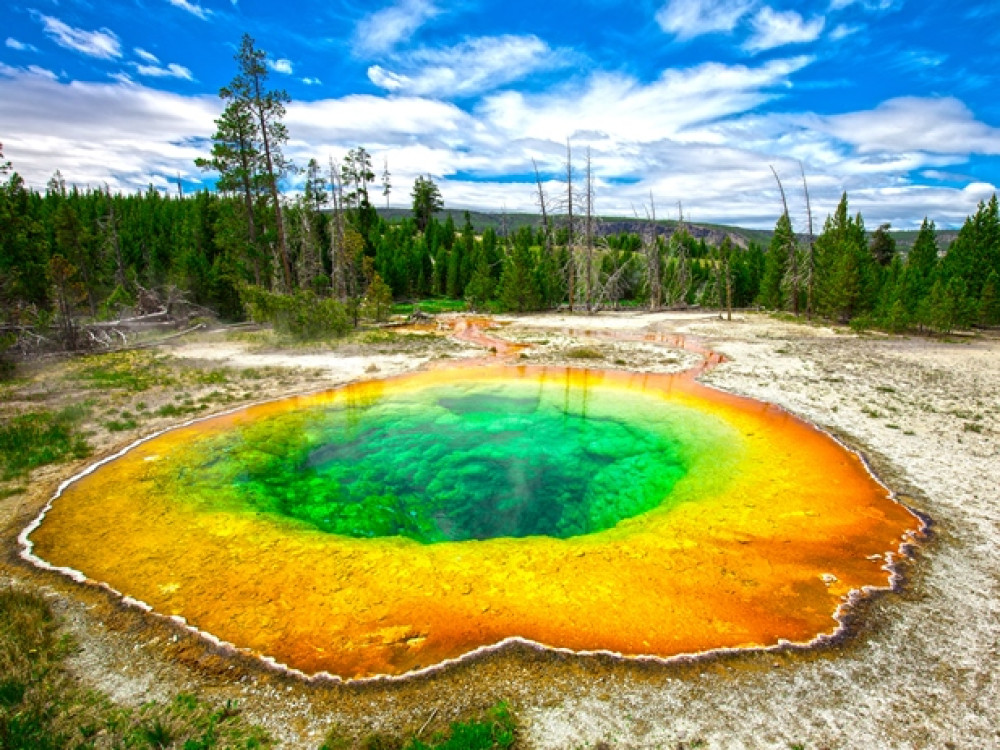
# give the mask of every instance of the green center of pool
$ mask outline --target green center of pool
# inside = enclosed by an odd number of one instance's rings
[[[361,538],[402,536],[424,543],[536,536],[565,538],[602,531],[669,502],[672,487],[690,470],[691,412],[658,399],[616,390],[561,389],[523,382],[432,387],[279,415],[242,426],[203,448],[201,465],[190,468],[184,482],[222,488],[242,507],[296,519],[329,533]]]

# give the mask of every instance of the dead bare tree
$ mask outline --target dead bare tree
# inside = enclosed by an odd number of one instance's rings
[[[585,177],[585,210],[586,214],[585,227],[585,254],[584,258],[585,268],[586,297],[585,300],[587,313],[594,313],[594,286],[593,267],[594,245],[594,219],[593,215],[594,191],[591,150],[588,145],[586,158]]]
[[[689,270],[685,237],[687,233],[682,202],[678,200],[678,218],[677,227],[671,238],[676,259],[676,274],[673,286],[668,295],[670,304],[686,303],[687,296],[691,282],[689,275]]]
[[[532,160],[535,174],[538,197],[538,202],[542,216],[545,241],[545,248],[546,252],[549,256],[553,256],[553,248],[552,235],[548,212],[548,205],[537,164],[534,158]]]
[[[721,269],[724,277],[725,287],[725,303],[727,314],[727,321],[732,321],[732,262],[733,246],[728,233],[720,244],[718,253]]]
[[[802,178],[807,212],[809,245],[806,260],[806,291],[807,295],[806,306],[807,319],[811,319],[813,311],[814,275],[814,246],[815,240],[810,196],[803,164],[799,161],[800,170]]]
[[[650,296],[649,303],[650,312],[658,311],[662,303],[662,281],[660,269],[660,258],[656,222],[656,210],[655,201],[650,190],[650,205],[644,207],[646,219],[641,236],[642,250],[646,260],[646,273]],[[641,219],[633,206],[633,212],[637,220]]]
[[[797,250],[794,238],[794,233],[792,233],[788,248],[789,262],[789,268],[788,277],[791,285],[792,307],[793,314],[797,316],[799,313],[799,277],[797,259]],[[769,165],[772,172],[778,185],[782,200],[784,213],[790,225],[791,221],[786,197],[781,180],[773,165]]]
[[[567,217],[567,251],[568,259],[566,269],[569,310],[573,312],[575,303],[576,285],[576,266],[574,212],[572,157],[571,142],[567,139],[566,181],[567,191],[566,199]]]
[[[109,206],[109,213],[102,223],[105,233],[105,241],[113,254],[115,265],[115,284],[125,290],[127,286],[127,280],[118,229],[118,223],[115,211],[115,204],[111,194],[109,186],[105,183],[105,193],[107,197]]]
[[[346,300],[348,295],[347,274],[347,262],[345,245],[344,208],[343,184],[339,164],[331,157],[329,161],[329,176],[333,209],[333,226],[330,233],[331,287],[334,297],[342,301]]]

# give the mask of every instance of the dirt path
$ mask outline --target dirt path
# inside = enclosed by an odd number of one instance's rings
[[[808,654],[746,654],[666,667],[510,651],[421,680],[363,688],[308,684],[274,675],[253,660],[225,658],[199,641],[116,603],[102,592],[26,568],[15,559],[15,534],[73,467],[37,471],[27,494],[0,500],[5,557],[0,576],[46,590],[81,645],[74,666],[87,681],[126,702],[137,703],[181,690],[197,690],[209,697],[240,699],[249,718],[265,723],[287,748],[317,748],[326,729],[337,722],[360,731],[415,730],[437,709],[431,728],[502,698],[510,700],[524,725],[524,745],[539,748],[593,747],[599,743],[625,747],[676,747],[701,741],[714,748],[862,747],[873,748],[1000,747],[1000,567],[995,560],[1000,534],[1000,346],[995,340],[945,342],[881,336],[859,337],[829,328],[787,324],[760,316],[743,316],[728,324],[709,314],[534,316],[509,319],[500,336],[532,347],[511,354],[526,361],[676,372],[697,363],[696,355],[616,333],[696,336],[728,359],[701,379],[717,387],[777,404],[835,433],[866,454],[884,478],[934,521],[933,536],[918,552],[903,593],[880,597],[860,614],[855,635],[839,646]],[[296,368],[283,384],[260,388],[261,398],[285,390],[312,390],[352,379],[401,373],[449,359],[492,356],[483,346],[445,344],[430,354],[417,344],[378,352],[275,352],[204,338],[173,350],[177,356],[232,368]]]

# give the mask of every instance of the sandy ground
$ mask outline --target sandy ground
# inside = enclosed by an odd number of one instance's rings
[[[701,378],[716,387],[775,403],[831,431],[865,454],[879,473],[909,505],[932,519],[932,532],[905,569],[906,583],[901,593],[882,595],[859,610],[851,636],[840,644],[809,653],[748,653],[668,666],[546,655],[519,648],[417,680],[365,688],[310,684],[271,673],[254,660],[227,656],[163,622],[126,608],[101,591],[25,567],[17,561],[15,536],[73,465],[35,471],[27,492],[0,501],[0,537],[5,547],[0,579],[44,590],[81,646],[72,663],[83,679],[128,704],[164,698],[179,690],[195,690],[213,699],[239,698],[249,719],[263,722],[286,748],[316,748],[329,727],[337,723],[354,735],[379,730],[412,731],[433,715],[429,730],[502,698],[510,701],[522,723],[525,748],[615,747],[812,748],[1000,748],[1000,498],[1000,342],[990,338],[943,340],[871,336],[742,314],[730,323],[704,313],[605,314],[595,317],[546,315],[507,319],[498,336],[531,345],[515,361],[666,371],[685,369],[699,359],[668,344],[668,334],[684,334],[726,355],[728,361]],[[328,352],[274,351],[221,337],[202,336],[171,351],[186,361],[238,368],[281,368],[282,376],[254,383],[257,398],[312,390],[363,377],[379,377],[463,359],[492,356],[488,349],[446,339]]]

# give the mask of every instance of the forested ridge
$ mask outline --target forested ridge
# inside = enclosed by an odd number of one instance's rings
[[[387,161],[376,178],[372,157],[364,147],[353,148],[340,162],[310,160],[303,170],[302,188],[292,196],[281,192],[294,167],[282,154],[288,135],[282,123],[287,94],[267,88],[266,56],[247,35],[236,57],[239,74],[219,93],[225,104],[210,151],[197,164],[217,177],[214,190],[174,196],[150,188],[144,193],[112,194],[108,189],[68,187],[57,171],[43,193],[29,188],[0,151],[0,309],[4,348],[39,341],[70,349],[87,345],[80,326],[182,303],[232,321],[252,315],[301,336],[338,335],[365,318],[384,319],[393,301],[440,297],[466,301],[470,309],[519,312],[560,308],[590,312],[617,306],[658,308],[691,305],[730,310],[755,305],[803,316],[895,331],[926,329],[941,331],[1000,324],[1000,218],[996,196],[980,205],[947,248],[941,248],[933,221],[926,218],[911,249],[903,256],[886,224],[869,233],[860,214],[851,215],[846,193],[817,236],[794,232],[787,209],[779,216],[769,245],[737,246],[725,232],[716,244],[697,239],[682,219],[667,230],[656,218],[652,195],[644,217],[628,222],[629,231],[601,231],[589,153],[577,165],[568,143],[564,194],[550,197],[537,182],[538,222],[533,226],[474,228],[468,213],[456,225],[453,212],[438,220],[444,202],[432,179],[419,176],[411,188],[412,212],[388,220],[374,208],[378,195],[387,200],[393,190]]]

